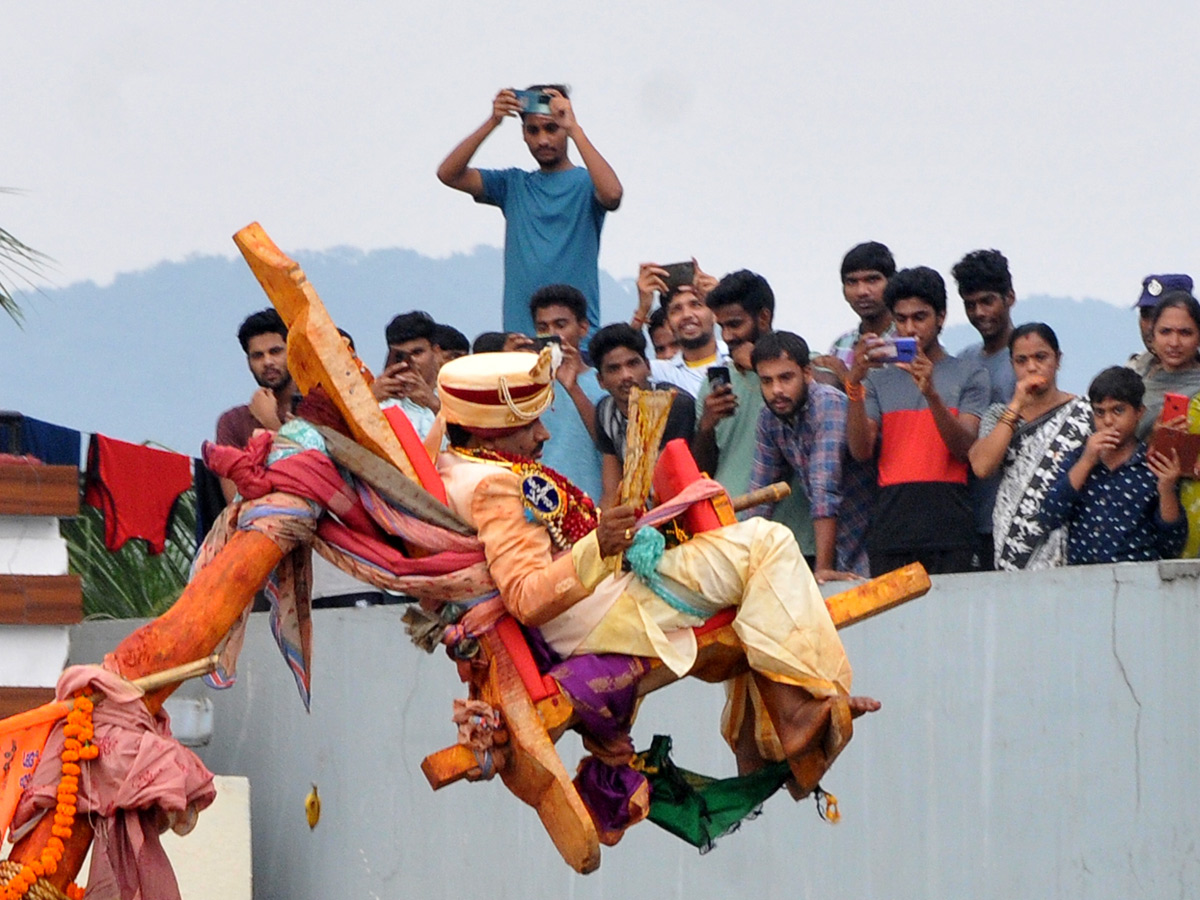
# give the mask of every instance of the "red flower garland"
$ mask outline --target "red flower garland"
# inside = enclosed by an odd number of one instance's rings
[[[595,505],[592,499],[565,476],[551,468],[528,458],[495,450],[454,447],[454,452],[472,460],[501,464],[523,478],[530,475],[540,475],[552,482],[565,500],[559,512],[546,517],[534,508],[534,513],[547,527],[561,549],[568,549],[596,528],[598,521]],[[527,501],[527,507],[532,508]]]

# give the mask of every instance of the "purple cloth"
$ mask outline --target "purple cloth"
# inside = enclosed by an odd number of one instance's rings
[[[644,811],[633,809],[631,802],[637,793],[648,794],[647,779],[643,774],[626,765],[615,766],[606,764],[592,755],[582,760],[574,783],[581,798],[592,815],[601,834],[618,834],[644,816]]]
[[[568,696],[581,721],[583,730],[605,743],[609,743],[628,734],[636,700],[636,690],[639,679],[649,670],[649,661],[644,658],[613,654],[574,656],[552,667],[548,673]]]

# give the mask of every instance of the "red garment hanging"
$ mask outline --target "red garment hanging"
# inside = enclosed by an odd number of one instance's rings
[[[191,461],[189,457],[168,451],[118,440],[95,433],[90,439],[84,501],[102,511],[105,522],[105,547],[115,552],[130,538],[146,539],[151,554],[160,554],[164,549],[171,512],[178,497],[192,485]]]

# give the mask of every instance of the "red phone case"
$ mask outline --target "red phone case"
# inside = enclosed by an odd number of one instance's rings
[[[1164,394],[1162,413],[1160,417],[1160,421],[1168,421],[1187,415],[1189,399],[1186,395],[1168,392]]]

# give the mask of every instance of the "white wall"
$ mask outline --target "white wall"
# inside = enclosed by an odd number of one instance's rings
[[[67,657],[69,640],[67,628],[62,626],[36,626],[0,625],[0,686],[29,687],[55,687]],[[46,516],[0,516],[0,574],[25,575],[63,575],[68,573],[68,557],[66,541],[60,535],[58,519]]]
[[[1090,567],[1029,574],[939,577],[930,595],[842,633],[856,673],[855,690],[881,698],[884,710],[860,722],[855,737],[824,783],[841,801],[843,823],[831,827],[818,819],[810,800],[797,806],[781,793],[767,802],[763,814],[704,856],[648,823],[637,825],[617,848],[605,849],[599,872],[578,877],[561,862],[532,811],[507,794],[500,782],[454,785],[434,795],[418,769],[423,756],[454,741],[450,700],[466,693],[444,655],[426,656],[407,643],[397,607],[315,613],[312,714],[306,715],[262,616],[254,615],[237,686],[214,696],[217,733],[202,755],[214,771],[249,775],[252,786],[256,897],[501,898],[804,898],[1146,898],[1200,896],[1200,599],[1195,562],[1154,564]],[[679,764],[714,775],[732,774],[728,752],[715,733],[722,692],[715,686],[687,682],[657,693],[646,701],[633,735],[640,748],[657,732],[673,734]],[[80,625],[71,655],[81,660],[97,660],[130,626],[112,623]],[[313,781],[320,786],[325,815],[313,832],[304,821],[303,799]],[[559,745],[570,766],[579,755],[577,738],[569,734]]]

